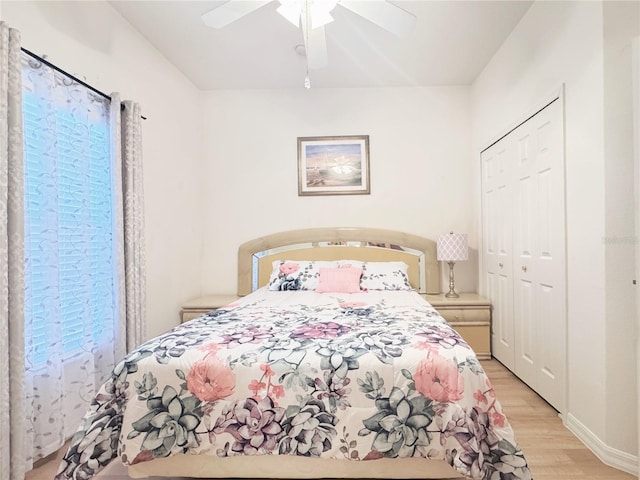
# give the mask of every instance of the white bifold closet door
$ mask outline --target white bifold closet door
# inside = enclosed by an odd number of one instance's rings
[[[557,99],[482,152],[483,234],[483,263],[485,292],[493,303],[492,354],[558,410],[564,411],[566,399],[566,291],[564,151],[561,99]]]
[[[482,153],[483,193],[483,266],[485,273],[485,284],[486,296],[491,299],[492,307],[491,350],[494,357],[498,359],[510,370],[515,371],[515,341],[513,303],[513,212],[514,182],[512,181],[515,152],[515,142],[506,136],[502,141],[497,142]]]

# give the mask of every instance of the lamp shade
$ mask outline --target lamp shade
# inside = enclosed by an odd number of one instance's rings
[[[440,261],[454,262],[459,261],[464,261],[468,260],[468,251],[467,234],[455,234],[451,232],[439,236],[437,242],[437,260]]]

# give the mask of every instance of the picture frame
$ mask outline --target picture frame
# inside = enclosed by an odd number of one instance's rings
[[[370,194],[369,153],[369,135],[342,136],[298,137],[298,196],[325,195],[339,195]]]

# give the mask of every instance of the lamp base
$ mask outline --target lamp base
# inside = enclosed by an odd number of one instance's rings
[[[459,294],[455,291],[454,276],[454,275],[453,271],[455,262],[449,261],[451,262],[447,262],[449,266],[449,292],[445,294],[446,299],[447,298],[459,298]]]

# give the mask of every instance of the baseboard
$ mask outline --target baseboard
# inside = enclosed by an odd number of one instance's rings
[[[562,416],[564,425],[598,457],[605,464],[635,476],[639,474],[639,457],[608,446],[599,438],[578,420],[570,414]]]

